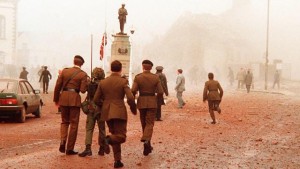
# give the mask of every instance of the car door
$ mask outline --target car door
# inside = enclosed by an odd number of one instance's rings
[[[31,100],[31,105],[32,111],[36,111],[40,105],[40,97],[39,95],[34,93],[34,90],[31,85],[28,81],[26,81],[24,82],[29,92],[29,96]]]
[[[19,84],[21,89],[23,101],[23,103],[26,102],[27,104],[27,114],[33,111],[32,108],[32,100],[30,96],[29,92],[24,81],[20,81]]]

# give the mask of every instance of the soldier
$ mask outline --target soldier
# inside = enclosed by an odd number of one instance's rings
[[[178,108],[183,108],[183,107],[186,103],[184,101],[182,97],[182,95],[185,90],[185,77],[182,75],[183,71],[182,69],[178,69],[177,71],[178,77],[177,75],[175,90],[178,93],[176,94],[178,101]]]
[[[248,70],[246,75],[245,76],[245,83],[247,91],[248,94],[250,92],[250,88],[252,84],[253,76],[253,74],[249,71],[251,70]]]
[[[92,72],[91,81],[88,85],[87,96],[87,100],[90,101],[90,106],[91,104],[90,110],[87,115],[86,126],[86,134],[85,143],[86,147],[84,151],[78,155],[81,157],[89,156],[93,155],[92,154],[91,148],[93,133],[95,126],[95,125],[97,121],[99,132],[98,140],[99,148],[98,155],[99,155],[103,156],[105,151],[106,154],[109,154],[110,150],[108,145],[105,144],[106,131],[105,130],[105,121],[100,120],[101,111],[101,107],[96,106],[93,101],[93,98],[97,89],[99,82],[105,78],[105,74],[102,68],[96,68],[98,67],[94,68]]]
[[[27,70],[26,72],[26,67],[23,67],[23,70],[20,74],[19,78],[22,79],[28,80],[27,75],[29,74]]]
[[[222,99],[223,94],[223,90],[219,82],[215,80],[214,79],[214,75],[213,73],[209,73],[208,76],[209,80],[205,82],[205,84],[203,94],[203,101],[204,103],[207,99],[208,100],[208,104],[209,110],[210,115],[213,121],[212,120],[211,124],[215,124],[216,122],[215,118],[214,111],[217,111],[220,115],[221,111],[219,105]]]
[[[157,111],[157,101],[158,99],[162,99],[163,95],[163,89],[162,87],[158,76],[150,72],[152,68],[153,64],[150,60],[144,60],[142,63],[143,71],[144,72],[137,75],[136,74],[132,87],[132,91],[134,95],[135,96],[137,92],[139,92],[139,96],[137,100],[137,108],[139,109],[143,135],[140,142],[144,142],[144,148],[143,153],[146,157],[149,153],[151,153],[153,149],[151,145],[151,141],[155,119]],[[154,94],[157,93],[157,95]]]
[[[47,66],[44,66],[44,70],[42,71],[39,81],[40,83],[42,79],[43,81],[43,93],[49,94],[48,93],[49,79],[51,80],[52,76],[50,72],[47,70]]]
[[[124,34],[124,26],[126,22],[126,17],[128,14],[126,9],[125,8],[125,3],[124,5],[123,3],[121,8],[119,8],[118,13],[119,16],[118,17],[120,25],[120,33],[118,34]]]
[[[74,148],[77,136],[79,119],[80,115],[81,97],[78,92],[85,93],[87,90],[87,74],[81,70],[81,67],[84,63],[84,59],[79,55],[74,56],[74,67],[68,68],[63,69],[61,76],[58,77],[55,87],[54,92],[54,98],[53,100],[57,106],[59,105],[61,112],[61,116],[62,120],[61,125],[61,141],[59,149],[60,153],[65,153],[68,155],[75,155],[79,153],[75,151],[74,152]]]
[[[133,114],[136,115],[136,107],[134,97],[132,94],[128,85],[128,80],[121,77],[122,69],[122,65],[120,61],[116,60],[111,63],[111,70],[112,72],[110,76],[105,79],[100,81],[96,92],[94,98],[94,102],[100,107],[102,107],[101,120],[106,121],[108,127],[111,134],[106,136],[105,143],[111,145],[113,150],[114,156],[114,168],[120,168],[124,166],[121,160],[121,144],[126,141],[127,125],[127,111],[125,105],[124,98],[126,94],[127,102],[130,107]]]
[[[156,69],[156,74],[159,78],[164,92],[167,97],[169,94],[168,92],[167,79],[164,73],[162,73],[163,69],[163,67],[161,66],[157,66]],[[156,121],[162,121],[161,118],[161,105],[165,105],[164,99],[162,96],[162,99],[158,99],[157,106]]]

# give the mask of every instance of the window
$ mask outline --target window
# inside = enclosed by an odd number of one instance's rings
[[[20,83],[20,89],[21,87],[22,94],[29,94],[29,92],[24,82],[20,82],[19,85]]]
[[[30,94],[34,94],[34,92],[32,86],[27,82],[25,82],[27,88]]]
[[[0,39],[5,39],[5,26],[6,28],[5,17],[4,16],[0,15]]]

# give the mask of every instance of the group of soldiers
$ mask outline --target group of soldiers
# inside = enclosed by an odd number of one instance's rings
[[[51,73],[46,69],[49,67],[45,66],[42,66],[40,70],[38,71],[39,81],[40,85],[41,83],[41,88],[43,89],[43,93],[46,94],[48,94],[49,81],[53,78],[52,77]],[[21,72],[19,76],[20,79],[23,79],[28,80],[28,76],[29,72],[26,69],[26,67],[23,67]]]
[[[114,156],[114,168],[120,168],[124,166],[121,155],[121,144],[126,141],[127,125],[128,115],[124,100],[125,96],[131,112],[135,115],[139,109],[142,132],[142,136],[140,140],[143,144],[143,155],[146,156],[153,152],[153,148],[151,142],[155,120],[161,122],[161,105],[165,105],[163,95],[169,96],[166,76],[163,72],[163,66],[156,66],[156,74],[151,73],[153,63],[149,60],[144,60],[142,63],[143,72],[135,76],[132,86],[130,89],[128,80],[122,76],[122,63],[117,60],[110,63],[111,73],[106,79],[103,69],[99,68],[94,68],[90,79],[87,74],[80,68],[84,64],[84,60],[80,55],[76,55],[73,60],[74,66],[72,67],[63,69],[56,82],[53,101],[61,109],[61,139],[59,151],[68,155],[74,155],[78,154],[80,157],[91,156],[92,154],[91,146],[93,133],[96,123],[98,124],[99,132],[98,142],[99,146],[98,155],[102,156],[110,153],[110,145]],[[204,103],[208,99],[209,111],[213,120],[212,124],[216,123],[214,111],[221,113],[220,104],[223,93],[221,86],[218,81],[213,80],[213,73],[208,74],[209,80],[205,84],[203,99]],[[79,154],[74,149],[77,136],[81,104],[81,97],[79,93],[85,93],[87,90],[87,96],[85,100],[89,101],[87,114],[86,125],[85,150]],[[178,74],[175,88],[178,101],[178,108],[182,108],[186,103],[182,98],[182,94],[185,89],[185,80],[182,69],[177,69]],[[107,124],[110,134],[106,134],[105,123]],[[137,102],[134,101],[138,94]]]

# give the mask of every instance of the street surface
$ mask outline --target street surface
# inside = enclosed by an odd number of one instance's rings
[[[136,168],[151,169],[167,169],[229,168],[289,168],[293,169],[300,168],[300,96],[291,91],[299,90],[299,85],[295,85],[288,89],[280,90],[272,90],[268,92],[256,90],[247,94],[245,90],[225,90],[225,94],[221,105],[222,111],[220,115],[216,113],[217,124],[212,126],[206,103],[202,103],[202,86],[194,89],[194,91],[186,91],[183,96],[187,104],[183,109],[177,109],[177,100],[174,91],[167,99],[167,105],[162,107],[163,113],[161,122],[156,122],[152,142],[154,150],[149,156],[143,156],[143,146],[140,141],[141,133],[141,127],[138,115],[134,116],[129,112],[127,140],[122,146],[122,153],[124,168],[132,169]],[[57,114],[57,109],[52,102],[53,93],[42,95],[46,105],[42,109],[42,118],[36,118],[28,115],[25,123],[17,123],[8,119],[0,119],[0,168],[44,169],[75,169],[79,168],[100,169],[113,168],[113,153],[103,156],[97,156],[98,147],[97,143],[98,131],[95,130],[92,147],[93,155],[89,157],[67,156],[58,151],[60,139],[60,114]],[[85,116],[82,112],[80,119],[79,131],[75,149],[80,152],[84,150],[85,128]]]

